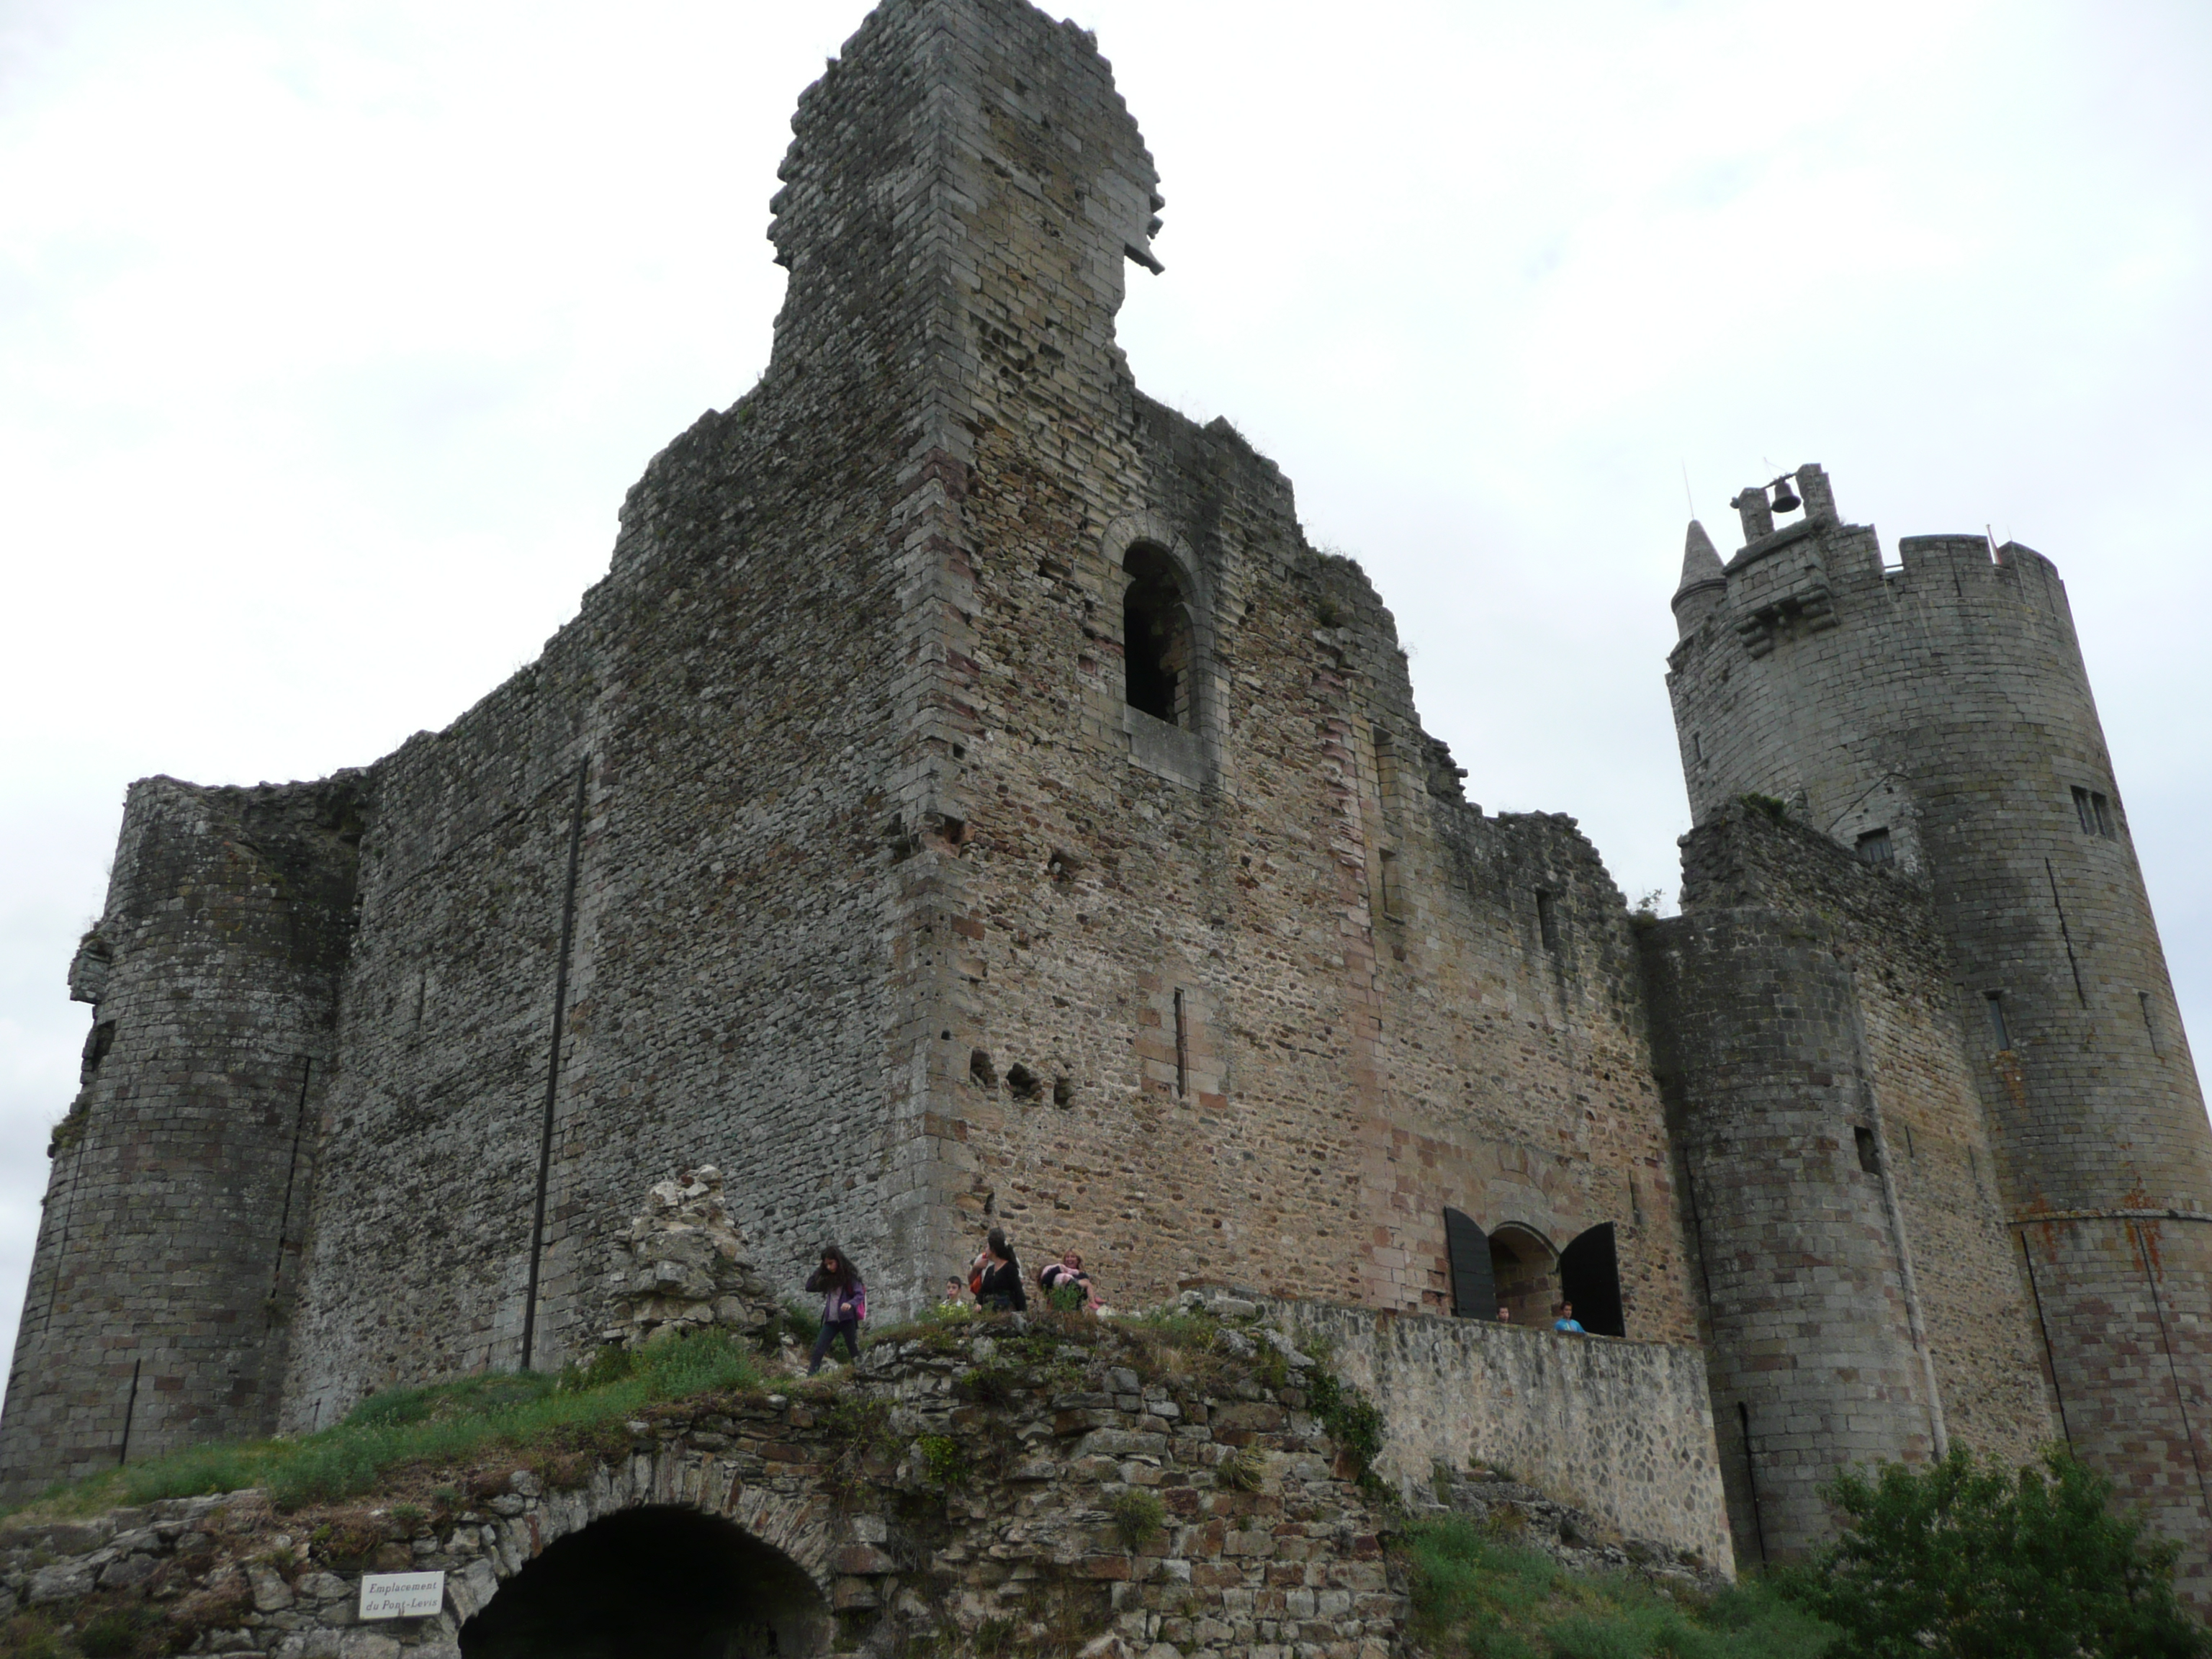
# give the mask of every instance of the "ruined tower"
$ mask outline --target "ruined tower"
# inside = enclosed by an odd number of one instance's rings
[[[1900,1212],[1900,1189],[1919,1167],[1954,1188],[1953,1214],[1975,1214],[1974,1188],[1984,1180],[2005,1234],[2017,1296],[1984,1263],[1984,1324],[2001,1334],[2022,1304],[2048,1381],[2053,1430],[2186,1543],[2185,1581],[2204,1594],[2212,1500],[2200,1440],[2212,1380],[2212,1136],[2062,584],[2047,559],[2018,544],[1994,547],[1980,535],[1906,538],[1887,568],[1872,529],[1838,518],[1829,481],[1816,465],[1735,501],[1746,545],[1724,564],[1693,526],[1675,605],[1681,637],[1668,676],[1693,816],[1683,915],[1660,951],[1659,987],[1693,1001],[1700,987],[1734,987],[1735,1000],[1701,1029],[1679,1020],[1671,1069],[1692,1155],[1756,1132],[1771,1139],[1743,1177],[1783,1197],[1783,1157],[1802,1182],[1792,1237],[1829,1230],[1836,1281],[1866,1280],[1809,1324],[1863,1361],[1853,1382],[1874,1437],[1913,1449],[1944,1433],[1946,1322],[1911,1301],[1917,1255],[1922,1303],[1931,1255],[1911,1249],[1911,1202],[1904,1195],[1903,1261],[1881,1238]],[[1716,1419],[1795,1375],[1808,1412],[1823,1384],[1759,1361],[1752,1344],[1774,1335],[1715,1291]],[[1936,1055],[1912,1069],[1883,1056],[1880,1012],[1902,998],[1946,992],[1964,1079],[1947,1079]],[[1902,1112],[1940,1104],[1950,1128],[1931,1159],[1922,1128],[1917,1158],[1898,1132]],[[1935,933],[1912,965],[1894,960],[1922,894]],[[1837,1095],[1824,1135],[1773,1109]],[[1880,902],[1900,915],[1874,937],[1852,937],[1863,908]],[[1800,854],[1768,856],[1779,830],[1758,820],[1778,814],[1804,844]],[[1760,1075],[1784,1085],[1773,1102],[1746,1110]],[[1844,1203],[1820,1196],[1851,1187],[1863,1149],[1866,1183]],[[1724,1237],[1745,1212],[1713,1217]]]
[[[883,0],[799,103],[769,234],[790,284],[760,385],[675,439],[628,495],[609,573],[538,659],[455,721],[351,775],[314,881],[261,877],[252,806],[182,784],[143,787],[198,824],[190,860],[165,863],[126,831],[111,910],[116,1068],[207,1083],[150,1104],[252,1142],[173,1170],[178,1199],[92,1246],[68,1219],[76,1162],[58,1160],[33,1294],[64,1263],[160,1261],[172,1216],[203,1216],[222,1273],[161,1282],[172,1322],[236,1331],[237,1407],[132,1436],[131,1456],[208,1434],[326,1425],[377,1388],[587,1354],[608,1326],[617,1231],[653,1182],[712,1161],[763,1272],[793,1291],[826,1238],[852,1252],[883,1315],[913,1309],[1000,1224],[1028,1254],[1077,1247],[1114,1303],[1142,1307],[1200,1279],[1392,1310],[1526,1318],[1565,1289],[1598,1330],[1679,1342],[1693,1322],[1627,910],[1591,846],[1562,815],[1485,815],[1419,718],[1392,618],[1358,568],[1306,542],[1288,481],[1224,421],[1200,427],[1138,392],[1113,333],[1127,273],[1157,269],[1155,167],[1091,36],[1015,0]],[[75,1298],[25,1323],[0,1490],[113,1462],[133,1370],[161,1398],[232,1385],[178,1370],[123,1287]],[[254,931],[211,924],[204,945],[270,1034],[254,1049],[162,941],[213,902],[204,866],[245,885]],[[125,1096],[100,1083],[82,1122],[83,1179],[120,1183]],[[247,793],[304,813],[337,783]],[[1711,1443],[1699,1405],[1679,1443]]]
[[[52,1138],[53,1164],[0,1431],[0,1470],[51,1477],[112,1466],[132,1452],[196,1439],[264,1435],[274,1427],[312,1175],[317,1109],[330,1084],[337,989],[351,932],[355,849],[362,829],[357,774],[315,785],[206,790],[156,777],[131,788],[106,904],[70,970],[72,996],[94,1006],[80,1094]]]

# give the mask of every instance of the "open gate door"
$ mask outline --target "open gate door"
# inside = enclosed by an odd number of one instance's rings
[[[1561,1254],[1559,1265],[1560,1297],[1573,1304],[1576,1318],[1588,1334],[1625,1336],[1625,1323],[1620,1285],[1613,1224],[1608,1223],[1590,1228],[1576,1237]]]
[[[1482,1229],[1467,1215],[1448,1207],[1443,1211],[1454,1316],[1495,1322],[1498,1305],[1488,1240]]]

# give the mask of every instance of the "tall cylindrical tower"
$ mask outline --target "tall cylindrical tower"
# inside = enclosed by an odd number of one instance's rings
[[[1693,816],[1701,824],[1747,793],[1769,798],[1843,847],[1925,878],[1950,952],[1960,1022],[1997,1155],[1999,1187],[2041,1321],[2062,1429],[2075,1448],[2185,1542],[2184,1583],[2200,1600],[2212,1590],[2212,1491],[2207,1488],[2208,1385],[2212,1385],[2212,1134],[2062,584],[2051,562],[2027,548],[1966,535],[1904,539],[1899,567],[1886,568],[1871,528],[1840,523],[1820,467],[1796,474],[1803,517],[1778,526],[1765,489],[1738,496],[1747,543],[1721,569],[1686,572],[1669,682]]]
[[[358,806],[353,774],[322,784],[210,790],[155,777],[131,788],[106,907],[71,970],[72,994],[95,1006],[81,1095],[54,1134],[54,1159],[0,1433],[0,1498],[11,1498],[194,1441],[271,1432],[317,1131],[313,1115],[329,1058],[336,979],[349,940]]]

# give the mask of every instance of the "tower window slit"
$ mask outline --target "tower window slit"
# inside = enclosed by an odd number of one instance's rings
[[[2154,1056],[2163,1058],[2149,993],[2138,991],[2137,994],[2143,1024]]]
[[[2070,790],[2081,831],[2086,834],[2097,834],[2097,824],[2090,792],[2085,788],[2075,787]]]
[[[1535,908],[1541,945],[1547,951],[1557,951],[1559,945],[1559,933],[1555,897],[1552,893],[1540,890],[1535,894]]]
[[[1179,1098],[1188,1096],[1188,1024],[1185,991],[1177,988],[1173,995],[1176,1078],[1176,1091]]]
[[[1881,1172],[1876,1140],[1871,1128],[1855,1125],[1853,1132],[1858,1164],[1863,1172],[1877,1175]]]
[[[1992,1038],[2000,1052],[2008,1050],[2013,1047],[2003,1005],[2003,993],[1998,989],[1984,993]]]
[[[2116,838],[2116,830],[2108,798],[2104,793],[2092,792],[2090,800],[2097,833],[2106,839]]]

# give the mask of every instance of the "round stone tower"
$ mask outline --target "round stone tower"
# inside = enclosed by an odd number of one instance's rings
[[[1811,466],[1736,497],[1747,544],[1724,564],[1697,531],[1674,606],[1681,631],[1668,677],[1693,817],[1702,825],[1747,795],[1763,797],[1871,864],[1891,864],[1926,880],[1949,951],[1960,1024],[1987,1115],[2002,1199],[2039,1316],[2057,1414],[2072,1446],[2185,1542],[2184,1583],[2201,1601],[2211,1589],[2212,1510],[2203,1442],[2212,1373],[2212,1135],[2062,584],[2051,562],[2028,548],[1967,535],[1905,538],[1898,568],[1885,568],[1873,529],[1840,522],[1826,475]]]

